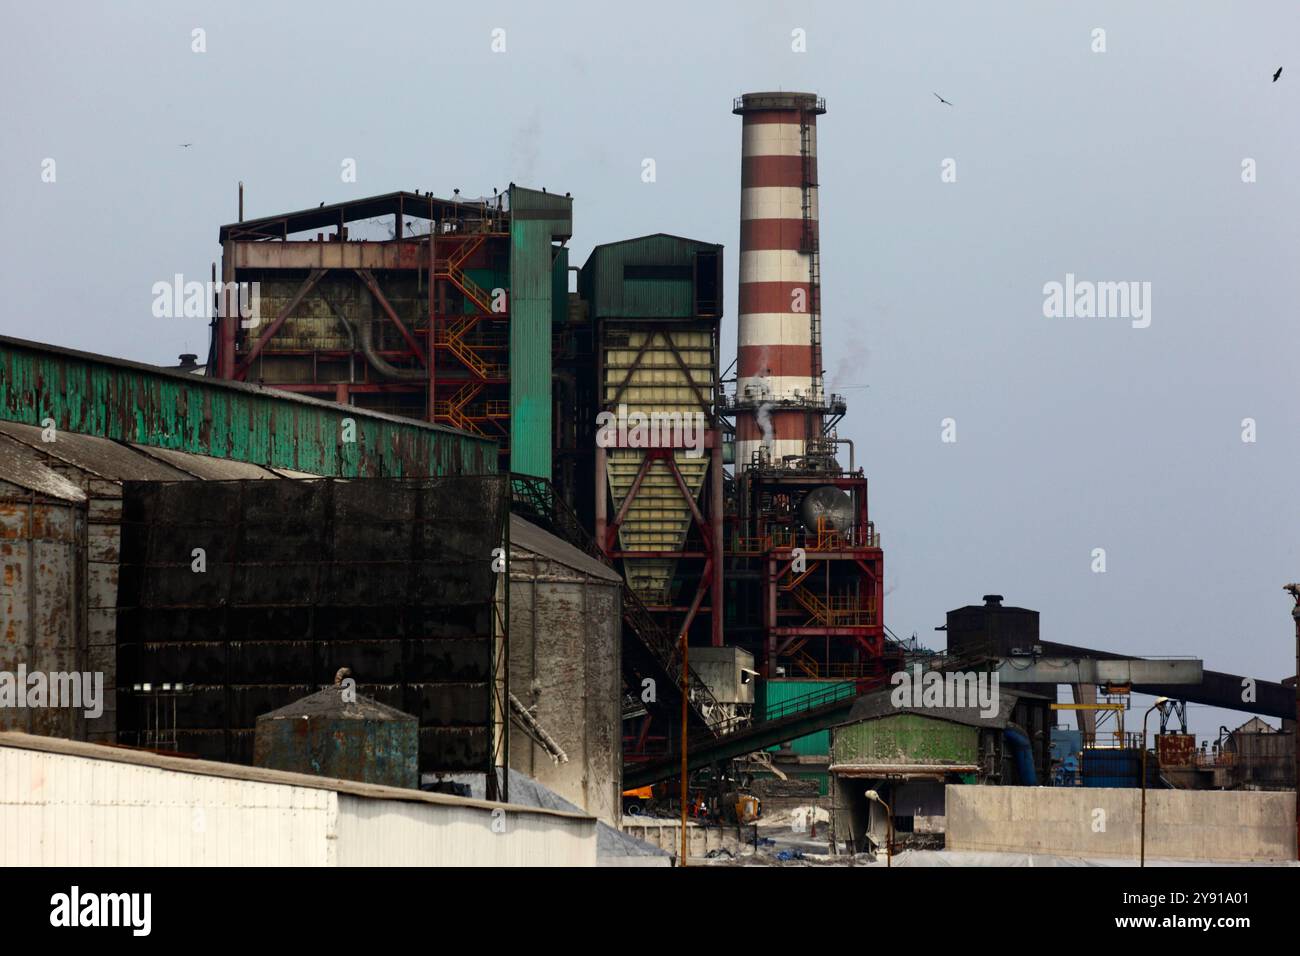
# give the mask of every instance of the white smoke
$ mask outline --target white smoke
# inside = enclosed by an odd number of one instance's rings
[[[769,380],[765,376],[754,380],[751,386],[757,393],[756,397],[760,402],[755,413],[755,420],[763,434],[762,444],[764,451],[764,459],[770,462],[772,457],[774,433],[771,419],[772,393]]]

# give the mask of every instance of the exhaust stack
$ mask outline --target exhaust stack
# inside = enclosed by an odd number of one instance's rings
[[[734,101],[733,113],[742,116],[741,218],[736,411],[736,469],[762,464],[779,465],[785,457],[807,455],[809,439],[820,439],[826,406],[822,375],[816,126],[816,118],[825,112],[825,100],[811,93],[746,93]]]

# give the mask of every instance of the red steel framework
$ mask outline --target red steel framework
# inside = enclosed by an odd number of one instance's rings
[[[510,250],[510,217],[505,194],[471,203],[401,192],[222,226],[222,287],[251,282],[285,292],[275,313],[256,324],[243,320],[231,304],[219,310],[210,365],[216,377],[246,381],[423,419],[499,440],[504,468],[509,456],[509,298],[506,291]],[[287,335],[289,322],[309,310],[316,316],[333,316],[351,338],[343,347],[313,340],[310,330]],[[348,240],[349,227],[358,221],[392,218],[391,240]],[[368,320],[346,308],[361,295],[370,297],[380,321],[359,329]],[[471,274],[498,278],[492,289],[484,288]],[[422,306],[411,298],[412,287],[423,299]]]
[[[736,612],[728,627],[731,639],[752,649],[764,677],[851,678],[883,678],[900,663],[886,638],[882,615],[884,591],[883,550],[867,509],[867,480],[861,473],[782,469],[748,469],[739,475],[728,553]],[[822,518],[812,527],[800,515],[803,498],[810,492],[828,486],[848,495],[852,505],[852,526],[840,530]]]
[[[837,463],[835,426],[845,413],[844,399],[823,392],[817,117],[826,112],[825,100],[811,93],[765,92],[744,94],[733,102],[733,113],[742,116],[741,237],[736,394],[725,406],[735,417],[736,462],[727,516],[727,639],[752,651],[763,676],[882,680],[902,661],[883,626],[883,550],[868,511],[868,486],[864,472]],[[836,516],[809,517],[805,497],[821,488],[847,495]]]

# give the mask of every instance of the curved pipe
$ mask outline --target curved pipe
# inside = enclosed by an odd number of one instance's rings
[[[338,309],[326,298],[326,303],[344,328],[348,336],[350,348],[349,355],[349,384],[355,383],[354,355],[357,348],[357,339],[355,331]]]
[[[404,369],[393,366],[375,352],[371,335],[372,320],[360,323],[360,332],[351,320],[329,300],[325,299],[326,303],[338,318],[347,326],[354,335],[354,340],[359,340],[362,351],[368,363],[376,372],[385,377],[402,380],[426,380],[429,374],[423,369]]]
[[[1029,738],[1021,729],[1013,725],[1008,725],[1004,730],[1004,737],[1014,756],[1019,777],[1024,785],[1033,786],[1037,785],[1036,775]]]

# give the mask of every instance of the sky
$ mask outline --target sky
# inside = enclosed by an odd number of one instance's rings
[[[206,281],[243,180],[249,218],[401,189],[476,196],[513,182],[574,194],[573,263],[599,244],[662,230],[726,245],[725,366],[734,355],[741,120],[730,112],[733,96],[768,89],[815,91],[828,100],[819,124],[823,323],[828,384],[851,403],[839,435],[852,439],[871,482],[871,512],[886,551],[886,621],[894,632],[942,648],[944,612],[992,592],[1042,613],[1042,638],[1136,654],[1201,656],[1208,668],[1275,680],[1295,672],[1295,640],[1283,583],[1300,579],[1296,373],[1297,233],[1300,229],[1300,6],[1290,2],[746,3],[147,2],[6,4],[0,14],[0,96],[6,125],[0,156],[1,333],[161,364],[207,350],[205,319],[154,319],[152,285],[178,274]],[[1138,329],[1126,317],[1045,317],[1044,286],[1076,280],[1150,282],[1150,325]],[[1210,735],[1246,716],[1189,706],[1192,730]],[[642,181],[643,159],[655,159],[656,181]],[[356,162],[356,182],[341,181],[345,161]]]

